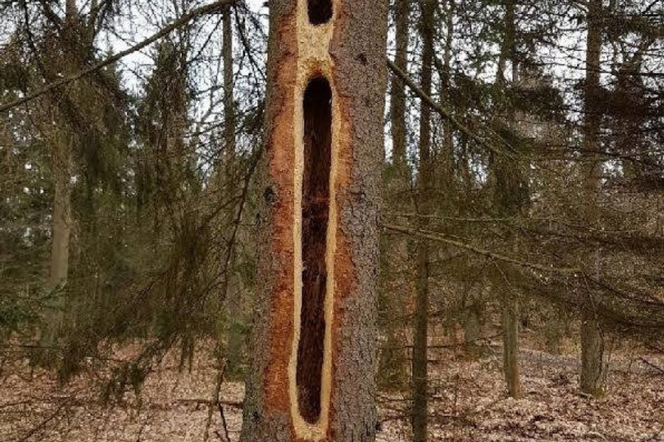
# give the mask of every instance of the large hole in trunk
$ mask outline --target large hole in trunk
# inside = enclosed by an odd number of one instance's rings
[[[297,379],[299,409],[302,416],[308,423],[314,423],[319,419],[321,410],[321,396],[322,368],[324,356],[325,321],[325,303],[327,279],[326,256],[326,238],[329,214],[331,154],[332,93],[327,79],[319,77],[311,80],[306,89],[303,101],[304,129],[304,163],[302,193],[302,297],[300,323],[300,337],[297,358]]]
[[[332,0],[308,0],[308,15],[310,23],[314,25],[318,25],[323,24],[327,22],[331,19],[332,15]]]

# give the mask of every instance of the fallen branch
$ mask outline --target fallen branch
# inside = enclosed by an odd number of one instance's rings
[[[32,429],[16,442],[24,442],[28,440],[37,433],[46,427],[46,425],[57,417],[61,413],[65,406],[69,404],[73,398],[73,396],[65,400],[61,403],[54,412]]]
[[[226,366],[225,359],[220,359],[220,365],[219,363],[218,373],[213,391],[212,397],[208,404],[208,411],[205,428],[203,442],[207,442],[209,438],[209,430],[211,426],[213,410],[214,404],[218,405],[220,409],[222,409],[219,403],[219,397],[222,383],[223,383]]]
[[[216,406],[219,404],[239,409],[243,408],[243,401],[229,401],[219,400],[215,401],[207,399],[180,399],[176,402],[183,404],[193,404],[211,406]]]
[[[664,375],[664,368],[662,368],[654,364],[643,357],[638,358],[643,362],[643,363],[659,372],[662,375]]]
[[[222,424],[224,431],[224,435],[225,437],[224,442],[231,442],[231,441],[228,428],[227,423],[225,416],[223,407],[221,403],[222,402],[217,401],[217,406],[219,411]],[[221,438],[218,431],[214,431],[220,439],[222,439]]]
[[[447,349],[458,348],[466,346],[473,345],[481,341],[490,341],[503,335],[500,333],[485,337],[481,337],[471,340],[466,340],[462,342],[454,344],[436,345],[427,345],[427,349]],[[414,345],[405,345],[401,346],[380,346],[379,349],[384,350],[399,350],[410,349],[414,347]]]

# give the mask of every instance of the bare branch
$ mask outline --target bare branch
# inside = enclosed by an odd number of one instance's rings
[[[21,98],[0,106],[0,113],[5,112],[15,107],[33,100],[46,93],[53,90],[64,86],[116,62],[122,58],[146,47],[197,17],[203,15],[215,13],[230,5],[234,4],[238,0],[219,0],[215,2],[192,10],[148,38],[125,50],[111,56],[85,69],[49,84]]]
[[[479,248],[467,243],[461,242],[436,233],[411,229],[393,225],[381,224],[382,227],[388,230],[401,233],[450,245],[454,247],[464,249],[480,255],[534,270],[549,273],[563,273],[567,274],[582,273],[582,269],[578,268],[569,268],[549,267],[538,264],[521,261],[514,258]]]
[[[503,143],[509,148],[510,152],[504,150],[498,149],[490,143],[478,136],[461,122],[454,117],[448,109],[444,108],[441,104],[436,102],[428,95],[402,70],[388,58],[386,58],[389,69],[397,75],[416,95],[444,118],[451,122],[456,128],[468,136],[468,137],[482,146],[499,155],[505,155],[510,157],[514,157],[511,147],[502,139]]]

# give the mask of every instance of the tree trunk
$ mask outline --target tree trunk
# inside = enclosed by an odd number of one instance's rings
[[[66,17],[68,21],[72,21],[78,18],[78,11],[76,3],[76,0],[66,0]]]
[[[464,340],[468,349],[475,350],[478,345],[478,340],[481,336],[481,314],[482,308],[480,300],[468,294],[468,299],[465,300],[465,316],[463,320]]]
[[[416,276],[417,280],[416,287],[412,373],[413,399],[412,422],[413,442],[423,442],[427,440],[428,414],[428,346],[429,268],[429,246],[425,239],[418,242]],[[421,100],[420,110],[419,145],[420,167],[418,181],[418,211],[425,215],[429,214],[431,205],[430,199],[431,195],[432,170],[430,149],[431,145],[431,107]],[[433,46],[433,18],[435,7],[433,0],[426,0],[421,5],[421,17],[420,32],[423,44],[421,82],[422,92],[431,97],[432,81]]]
[[[406,102],[405,87],[403,81],[396,76],[392,76],[391,81],[390,113],[391,131],[393,146],[393,164],[400,175],[400,178],[406,167],[406,127],[405,116]],[[396,50],[394,62],[403,72],[407,72],[407,62],[409,14],[409,6],[410,0],[396,0],[394,13],[395,27],[395,36]]]
[[[58,140],[53,153],[54,193],[54,199],[51,254],[49,277],[47,287],[52,290],[65,284],[67,280],[68,270],[69,244],[71,229],[71,148],[68,142],[64,140]]]
[[[599,326],[598,322],[586,316],[582,321],[581,330],[582,367],[580,381],[581,390],[586,393],[600,398],[605,392],[605,387],[606,369],[604,359],[604,354],[605,346],[602,332]]]
[[[450,72],[454,39],[454,18],[456,7],[455,0],[448,0],[444,2],[445,26],[446,34],[445,36],[441,77],[440,100],[443,105],[451,109],[450,98],[451,76]],[[446,119],[442,122],[443,128],[443,140],[441,153],[440,180],[442,191],[447,197],[448,204],[445,206],[450,207],[454,205],[455,189],[455,182],[453,132],[453,127],[450,119]]]
[[[70,240],[72,224],[72,203],[71,199],[72,185],[71,181],[72,171],[72,156],[74,135],[69,134],[64,130],[59,128],[54,131],[54,147],[52,155],[52,168],[54,188],[51,253],[50,257],[49,274],[46,285],[47,290],[52,293],[54,297],[45,316],[45,322],[40,339],[40,343],[46,351],[40,357],[45,365],[52,365],[55,353],[51,349],[56,346],[59,334],[65,322],[65,312],[67,305],[66,295],[62,292],[55,292],[66,285],[69,269],[69,260]],[[67,24],[70,30],[75,28],[78,11],[75,0],[67,0],[65,12]],[[66,71],[72,72],[76,70],[76,61],[64,61]]]
[[[379,354],[378,382],[381,389],[392,391],[401,390],[409,380],[404,354],[404,345],[400,322],[392,320],[396,316],[402,314],[402,302],[413,295],[409,289],[404,293],[391,287],[386,289],[380,291],[378,300],[381,311],[381,319],[386,319],[379,329],[385,334],[385,343]],[[403,207],[405,194],[410,191],[410,170],[407,159],[406,97],[404,82],[396,76],[392,76],[390,86],[390,128],[392,144],[392,163],[386,168],[387,178],[385,183],[383,203],[385,207]],[[392,9],[395,25],[396,52],[394,59],[395,64],[406,72],[407,66],[407,55],[409,31],[410,0],[394,0]],[[390,254],[382,254],[381,270],[390,276],[393,270],[409,260],[408,253],[408,238],[387,237],[383,239],[382,249]]]
[[[225,185],[221,190],[230,197],[235,190],[236,182],[235,178],[236,156],[235,136],[236,130],[236,116],[234,98],[233,56],[233,40],[232,9],[228,8],[224,11],[223,22],[223,74],[224,108],[224,128],[222,160]],[[242,301],[238,297],[242,295],[242,290],[236,290],[237,297],[227,296],[230,290],[226,289],[226,306],[229,324],[228,333],[228,344],[226,350],[226,375],[231,379],[241,374],[243,362],[244,333],[243,332],[244,320],[241,307]],[[229,250],[230,258],[228,267],[224,276],[226,288],[231,284],[230,278],[234,275],[233,269],[235,265],[235,250]],[[235,244],[229,244],[228,247],[234,248]]]
[[[252,340],[253,359],[248,373],[241,442],[320,441],[374,441],[375,435],[374,373],[376,328],[375,277],[377,272],[378,242],[379,173],[381,168],[386,67],[387,4],[370,0],[275,0],[270,3],[270,33],[268,53],[267,137],[260,170],[261,207],[257,219],[259,227],[258,288]]]
[[[229,7],[224,13],[223,22],[223,68],[224,102],[224,156],[229,159],[226,163],[226,176],[233,176],[228,169],[234,165],[232,160],[235,155],[236,110],[235,112],[234,93],[233,60],[233,39],[232,16],[232,11]]]
[[[52,238],[49,274],[46,287],[48,291],[53,293],[54,298],[45,319],[45,325],[41,340],[41,344],[46,347],[51,347],[56,344],[57,336],[63,325],[65,308],[65,297],[63,293],[55,292],[66,285],[69,265],[69,252],[72,221],[71,194],[72,188],[71,181],[72,155],[70,141],[57,130],[55,138],[52,162],[54,185],[53,216],[52,227]]]
[[[429,288],[428,284],[429,270],[429,251],[428,244],[423,240],[418,243],[417,270],[417,275],[415,311],[412,372],[413,400],[412,420],[413,442],[422,442],[427,440],[428,426],[428,320]]]
[[[502,302],[503,352],[503,366],[508,392],[511,397],[518,398],[521,394],[521,388],[518,362],[519,340],[519,301],[510,283],[510,268],[500,272],[503,287]],[[511,217],[518,215],[526,204],[529,197],[527,191],[527,180],[518,162],[498,155],[494,158],[493,165],[496,181],[496,204],[498,216]],[[504,76],[506,61],[511,61],[511,79],[512,85],[516,85],[518,78],[518,64],[516,60],[516,9],[515,0],[507,0],[505,4],[505,35],[498,65],[497,82],[501,87],[506,87],[506,80]],[[511,131],[517,131],[516,116],[513,103],[507,103],[507,125]],[[513,249],[517,250],[517,239],[512,232],[506,232],[506,238],[513,243]]]
[[[600,85],[600,56],[602,44],[602,0],[591,0],[589,4],[586,67],[584,130],[584,176],[586,191],[587,222],[591,225],[597,222],[597,199],[601,184],[601,161],[598,153],[600,149],[599,142],[600,114],[597,108],[598,92]],[[581,333],[582,363],[580,381],[581,391],[596,396],[605,393],[605,377],[604,347],[600,325],[595,319],[595,314],[589,305],[582,321]],[[596,266],[599,265],[599,253],[595,253]]]
[[[503,353],[504,371],[509,397],[518,398],[521,396],[521,389],[518,360],[519,338],[519,309],[518,300],[506,295],[504,302],[502,314],[503,318]]]

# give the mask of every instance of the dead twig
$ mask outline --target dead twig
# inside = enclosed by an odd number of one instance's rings
[[[225,438],[224,442],[231,442],[228,429],[227,422],[225,416],[223,407],[221,403],[222,402],[217,401],[217,405],[220,415],[224,432]],[[216,432],[219,437],[219,434],[217,430]]]
[[[207,442],[209,437],[209,431],[211,424],[214,404],[219,404],[219,396],[224,377],[226,366],[225,359],[220,359],[219,364],[218,375],[216,380],[212,397],[208,404],[208,411],[205,428],[203,442]]]
[[[643,363],[659,372],[662,375],[664,375],[664,369],[654,364],[643,357],[638,358],[643,362]]]
[[[523,261],[476,247],[468,243],[449,238],[439,233],[421,230],[415,230],[404,227],[382,223],[380,226],[387,230],[404,234],[411,236],[447,244],[457,248],[466,250],[492,259],[501,261],[545,273],[578,274],[582,273],[582,269],[578,268],[564,268],[542,265]]]
[[[181,399],[176,402],[180,403],[185,404],[210,405],[215,406],[219,403],[226,406],[239,409],[243,409],[243,402],[237,401],[223,401],[225,400],[212,401],[208,399]]]
[[[65,400],[59,405],[55,411],[33,428],[21,438],[15,442],[24,442],[28,440],[33,436],[40,431],[60,414],[63,409],[70,403],[73,398],[73,396]]]
[[[215,2],[192,10],[148,38],[125,50],[111,56],[87,68],[54,82],[50,83],[43,87],[26,95],[23,97],[0,106],[0,113],[7,111],[15,107],[33,100],[46,93],[58,88],[62,87],[114,63],[126,56],[142,49],[174,31],[196,17],[221,11],[225,7],[233,4],[238,0],[220,0]]]

